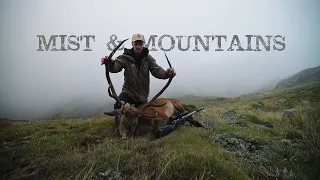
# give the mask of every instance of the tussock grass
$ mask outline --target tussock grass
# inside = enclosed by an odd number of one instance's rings
[[[179,98],[189,111],[202,106],[206,107],[195,119],[209,126],[205,129],[187,126],[182,126],[167,136],[160,139],[155,139],[149,135],[123,140],[114,135],[114,122],[112,117],[92,117],[86,120],[78,119],[66,119],[37,121],[33,122],[0,120],[1,161],[0,166],[0,179],[107,179],[111,177],[115,179],[315,179],[320,176],[320,110],[319,106],[320,98],[320,83],[312,82],[306,84],[287,87],[264,93],[231,98],[188,96]],[[292,117],[283,117],[283,113],[290,110],[294,112]],[[260,104],[264,107],[260,109],[252,108],[254,104]],[[264,126],[265,122],[272,123],[274,128]]]
[[[4,149],[1,160],[1,172],[4,178],[43,178],[50,179],[87,178],[92,179],[101,173],[110,170],[120,173],[123,178],[128,179],[140,179],[149,178],[152,176],[162,179],[175,179],[185,177],[188,179],[192,177],[196,179],[219,178],[233,179],[239,176],[248,179],[245,169],[235,164],[235,159],[226,152],[221,151],[210,142],[208,131],[191,127],[183,127],[172,133],[171,135],[158,140],[148,137],[141,137],[125,140],[121,140],[113,135],[113,122],[112,118],[102,118],[88,121],[80,120],[68,120],[42,121],[26,123],[14,123],[2,131],[2,145]],[[16,131],[23,129],[26,131],[17,135]],[[15,156],[15,159],[5,157]],[[19,139],[20,144],[15,143]],[[8,162],[13,165],[7,166]]]

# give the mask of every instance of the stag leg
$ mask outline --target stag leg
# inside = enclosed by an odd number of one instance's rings
[[[153,120],[153,133],[157,132],[160,128],[161,130],[161,127],[165,126],[168,121],[169,120],[165,120],[162,118],[157,118]]]
[[[133,135],[136,136],[140,135],[139,127],[138,124],[136,128],[133,132]]]
[[[138,122],[135,132],[137,135],[141,135],[146,134],[150,132],[152,133],[152,132],[154,125],[152,120],[147,118],[141,117],[139,117],[138,120]]]
[[[119,123],[118,129],[120,137],[123,139],[127,138],[127,131],[123,124],[121,123]]]
[[[119,133],[119,128],[118,130],[119,124],[119,120],[120,116],[115,116],[114,122],[115,134],[118,135]],[[114,105],[114,110],[119,109],[122,107],[117,101]]]
[[[119,129],[118,131],[119,123],[119,118],[117,115],[114,120],[114,124],[115,132],[114,132],[117,136],[119,133]]]

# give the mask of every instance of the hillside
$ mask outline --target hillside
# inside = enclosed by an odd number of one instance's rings
[[[305,69],[301,71],[296,74],[293,75],[288,78],[284,79],[277,84],[276,87],[276,88],[285,87],[296,84],[308,82],[316,80],[320,81],[320,66],[317,66],[317,67]]]
[[[209,97],[202,97],[191,95],[178,98],[186,105],[193,105],[206,108],[194,117],[207,128],[198,128],[185,125],[168,135],[160,139],[155,139],[150,136],[142,136],[131,139],[122,140],[113,134],[113,118],[107,116],[103,117],[92,117],[86,120],[80,119],[67,119],[35,121],[17,121],[1,120],[0,129],[1,156],[0,173],[2,179],[109,179],[167,179],[316,179],[320,177],[320,81],[312,81],[288,87],[280,87],[272,91],[233,98]]]

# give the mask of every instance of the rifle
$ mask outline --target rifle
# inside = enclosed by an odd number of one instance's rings
[[[200,123],[194,120],[190,117],[193,117],[194,114],[203,110],[204,108],[202,107],[196,110],[191,112],[187,111],[184,112],[178,115],[170,117],[168,124],[155,131],[155,137],[158,138],[162,137],[169,134],[171,132],[175,129],[182,123],[186,121],[191,122],[189,123],[194,124],[198,127],[204,127]]]

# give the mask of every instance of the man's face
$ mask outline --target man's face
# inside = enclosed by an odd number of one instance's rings
[[[134,41],[132,45],[133,45],[134,52],[137,54],[140,54],[142,52],[143,48],[143,41],[141,41],[137,40],[139,41]]]

